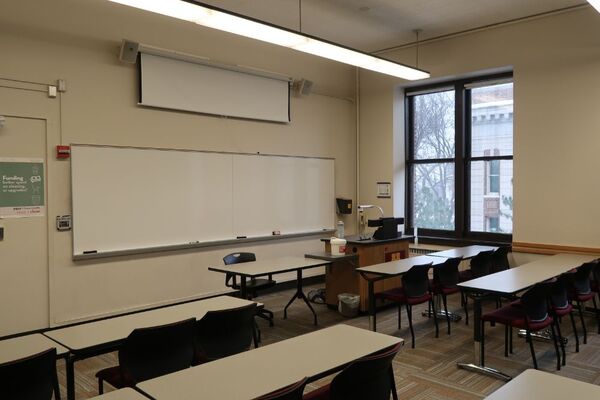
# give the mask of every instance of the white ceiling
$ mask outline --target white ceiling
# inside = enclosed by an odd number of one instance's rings
[[[371,52],[415,41],[414,29],[422,29],[421,40],[440,36],[574,6],[587,4],[586,0],[300,0],[302,8],[302,31],[306,33],[364,51]],[[204,3],[295,30],[299,30],[299,0],[198,0]]]

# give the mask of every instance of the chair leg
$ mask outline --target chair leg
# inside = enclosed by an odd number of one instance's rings
[[[256,334],[256,337],[257,343],[261,343],[262,339],[261,335],[261,331],[256,321],[256,319],[254,319],[254,330]]]
[[[481,319],[481,326],[480,331],[481,329],[480,348],[480,358],[481,366],[485,365],[485,360],[484,356],[485,352],[485,321]]]
[[[558,344],[557,337],[555,329],[555,325],[556,321],[552,321],[554,322],[551,325],[551,330],[553,342],[554,344],[557,361],[557,370],[561,370],[561,358]]]
[[[468,297],[466,294],[464,297],[464,304],[465,320],[465,324],[468,325],[469,325],[469,321],[468,306]]]
[[[595,312],[597,325],[598,332],[600,335],[600,311],[597,306],[596,297],[595,295],[593,298],[592,297]],[[600,294],[599,295],[600,297]]]
[[[513,354],[513,328],[514,327],[510,326],[509,331],[509,353],[512,354]]]
[[[445,294],[441,294],[445,313],[447,324],[447,330],[449,336],[451,333],[451,326],[450,319],[447,306],[447,297]]]
[[[259,311],[257,315],[261,318],[266,320],[269,322],[269,326],[272,327],[274,326],[274,313],[268,310],[263,309]]]
[[[412,307],[408,304],[406,304],[406,309],[408,318],[412,341],[412,348],[415,348],[415,340],[413,327],[412,320]]]
[[[254,347],[257,348],[258,348],[259,341],[258,332],[258,327],[255,320],[253,320],[253,327],[252,331]]]
[[[566,357],[565,346],[563,340],[563,338],[560,327],[560,324],[557,318],[556,322],[556,326],[558,339],[561,349],[562,357],[562,366],[566,365]]]
[[[583,343],[586,344],[587,344],[587,331],[583,314],[583,309],[582,305],[580,301],[577,301],[580,319],[582,324],[583,334]]]
[[[436,334],[435,335],[436,338],[439,338],[439,326],[437,318],[437,312],[433,299],[428,303],[430,303],[433,313],[433,317],[434,321]]]
[[[505,357],[508,357],[508,345],[509,329],[509,325],[505,325],[505,330],[504,337],[505,341],[504,346],[504,353]]]
[[[98,391],[100,395],[102,395],[104,391],[103,390],[103,380],[102,378],[98,378]]]
[[[529,345],[532,358],[534,367],[534,369],[538,369],[537,361],[534,348],[533,341],[531,337],[531,334],[529,330],[526,330],[526,341],[529,342]]]
[[[576,352],[579,352],[579,339],[575,321],[575,319],[572,312],[569,314],[572,326],[575,339],[576,347]]]
[[[391,392],[393,400],[398,400],[398,397],[396,389],[395,379],[392,366],[390,365],[389,371],[391,384]]]
[[[402,304],[399,303],[398,306],[398,329],[401,330],[401,316]]]

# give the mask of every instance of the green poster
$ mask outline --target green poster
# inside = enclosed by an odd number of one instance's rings
[[[0,158],[0,217],[16,217],[43,216],[45,213],[44,165],[43,160],[39,159],[5,158]]]

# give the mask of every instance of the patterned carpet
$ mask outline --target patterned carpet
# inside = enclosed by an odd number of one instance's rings
[[[391,308],[378,312],[378,332],[405,338],[405,346],[396,357],[393,364],[396,378],[397,391],[400,399],[428,400],[451,399],[481,399],[499,388],[504,382],[486,376],[458,369],[455,363],[473,361],[474,348],[472,326],[466,326],[463,320],[452,324],[452,334],[447,336],[445,319],[440,321],[440,337],[436,340],[433,321],[421,316],[424,306],[416,306],[413,313],[416,338],[416,349],[410,349],[410,335],[406,313],[402,312],[402,330],[397,330],[397,308]],[[282,320],[283,308],[294,291],[288,290],[261,296],[260,301],[276,314],[275,326],[270,329],[264,320],[258,319],[265,345],[339,323],[343,323],[367,329],[369,320],[365,315],[349,320],[323,305],[314,305],[319,319],[319,326],[312,325],[312,315],[302,301],[296,301],[288,310],[288,320]],[[570,338],[567,348],[567,366],[556,372],[553,344],[536,341],[535,346],[540,370],[600,385],[600,337],[597,333],[597,325],[594,317],[590,315],[585,317],[588,328],[588,343],[581,346],[580,352],[576,353],[570,322],[566,320],[561,324],[563,335]],[[529,350],[525,340],[514,335],[514,354],[504,358],[504,328],[499,324],[496,328],[486,327],[486,365],[513,376],[532,366]],[[97,395],[97,382],[94,375],[100,369],[117,364],[116,352],[76,362],[76,399],[85,399]],[[62,397],[66,397],[64,362],[58,363]],[[460,310],[459,295],[449,297],[449,310]],[[332,378],[328,377],[308,385],[307,391],[315,388]],[[484,310],[492,308],[493,304],[484,304]],[[322,285],[305,288],[306,292]],[[582,337],[580,323],[577,319],[579,333]],[[105,384],[105,391],[111,391],[110,386]]]

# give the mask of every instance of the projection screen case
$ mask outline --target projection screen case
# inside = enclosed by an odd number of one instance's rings
[[[290,121],[289,103],[290,99],[289,79],[269,77],[210,64],[203,64],[142,53],[140,53],[140,94],[139,105],[207,114],[286,123]]]

